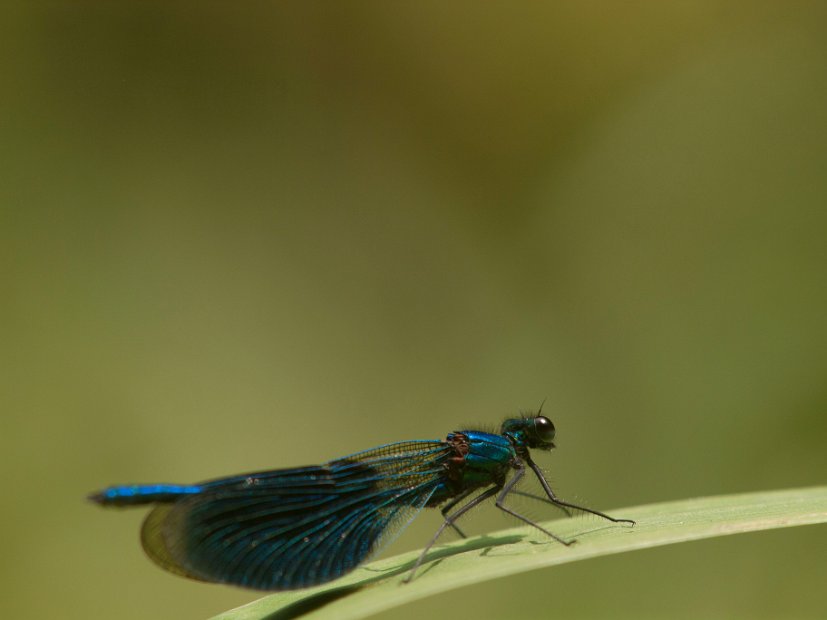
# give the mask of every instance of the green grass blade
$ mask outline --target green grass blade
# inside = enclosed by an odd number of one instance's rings
[[[562,519],[544,523],[544,527],[564,537],[577,538],[577,544],[568,547],[552,542],[531,527],[520,527],[450,543],[433,550],[414,581],[408,585],[400,583],[420,553],[414,551],[368,564],[332,584],[305,590],[275,594],[217,616],[214,620],[283,620],[299,617],[316,620],[351,620],[365,617],[416,600],[464,586],[540,568],[600,556],[670,544],[745,532],[827,522],[827,489],[819,487],[700,498],[612,510],[610,514],[637,520],[635,527],[622,526],[591,518]]]

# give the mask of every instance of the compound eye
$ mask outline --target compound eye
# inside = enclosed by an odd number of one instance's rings
[[[537,437],[544,443],[552,443],[555,436],[555,428],[552,422],[544,416],[537,416],[534,420],[534,426]]]

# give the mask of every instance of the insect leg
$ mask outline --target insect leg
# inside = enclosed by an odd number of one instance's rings
[[[500,488],[495,485],[482,493],[457,510],[452,514],[447,516],[430,541],[425,547],[410,572],[408,576],[404,579],[404,583],[409,583],[413,578],[416,572],[423,562],[427,554],[444,530],[448,527],[455,527],[454,523],[457,519],[468,511],[482,502],[498,493]],[[455,500],[454,504],[458,503]]]
[[[501,489],[496,499],[496,504],[497,508],[538,529],[555,540],[567,546],[575,541],[567,541],[552,533],[533,521],[511,509],[504,505],[504,499],[512,491],[514,487],[525,474],[525,469],[524,464],[520,463],[514,475]]]
[[[529,498],[549,504],[558,509],[564,512],[567,516],[572,517],[572,512],[566,507],[553,502],[546,497],[541,496],[531,493],[515,489],[510,492],[510,495],[516,495]]]
[[[554,504],[562,508],[567,508],[574,509],[590,513],[616,523],[626,523],[635,524],[635,520],[614,518],[602,512],[581,506],[566,502],[557,498],[538,466],[529,458],[526,460],[539,480],[550,501]]]
[[[441,513],[446,521],[448,520],[448,514],[453,507],[475,491],[477,489],[468,489],[454,498],[441,509]],[[451,522],[450,525],[462,538],[468,538],[464,533],[455,523]]]

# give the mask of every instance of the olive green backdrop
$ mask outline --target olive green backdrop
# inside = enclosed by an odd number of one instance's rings
[[[564,2],[377,2],[343,3],[7,2],[0,16],[0,306],[3,490],[0,616],[11,618],[203,618],[256,598],[256,593],[188,581],[162,572],[144,558],[137,541],[143,511],[104,511],[84,501],[85,494],[110,483],[196,480],[251,470],[315,463],[389,441],[438,437],[469,424],[496,425],[502,417],[540,405],[558,427],[558,450],[540,458],[561,496],[633,518],[622,506],[700,495],[824,484],[827,468],[827,12],[821,2]],[[702,542],[581,563],[468,588],[388,614],[387,618],[818,618],[825,612],[827,529],[812,527]],[[388,552],[421,547],[440,520],[428,510]],[[468,531],[479,533],[514,524],[488,505],[469,518]],[[536,504],[525,508],[536,519],[552,515]]]

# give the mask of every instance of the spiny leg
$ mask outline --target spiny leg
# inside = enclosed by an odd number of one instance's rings
[[[568,508],[557,503],[553,502],[546,497],[541,496],[531,493],[515,489],[510,492],[510,495],[516,495],[536,500],[550,505],[564,512],[568,517],[572,517],[572,512]]]
[[[596,515],[616,523],[629,523],[633,525],[637,522],[633,521],[635,520],[614,518],[606,514],[599,511],[567,502],[557,498],[538,466],[528,457],[526,461],[532,469],[539,480],[550,501],[554,504],[562,508],[568,508],[578,510]]]
[[[525,474],[525,468],[521,462],[514,475],[501,489],[495,503],[498,508],[520,520],[536,528],[553,539],[567,546],[571,545],[574,541],[568,541],[559,537],[541,526],[535,522],[504,505],[504,500],[507,495],[512,492],[514,487]]]
[[[402,582],[409,583],[414,577],[416,572],[423,562],[426,556],[446,527],[457,527],[453,524],[457,519],[468,511],[482,502],[498,493],[500,487],[495,486],[488,489],[458,509],[452,514],[447,516],[433,537],[425,547],[408,575]],[[452,503],[457,504],[457,500]],[[464,494],[466,497],[469,493]]]
[[[441,509],[441,513],[446,522],[448,519],[448,512],[455,506],[469,495],[473,493],[476,489],[468,489],[453,499]],[[468,538],[464,533],[455,523],[451,522],[450,525],[462,538]]]

